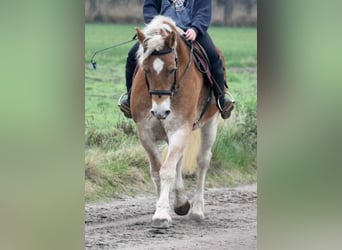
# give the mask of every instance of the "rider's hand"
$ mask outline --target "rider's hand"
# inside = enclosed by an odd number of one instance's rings
[[[187,40],[194,41],[196,39],[197,35],[196,31],[194,29],[190,28],[186,31],[185,36],[185,37]]]

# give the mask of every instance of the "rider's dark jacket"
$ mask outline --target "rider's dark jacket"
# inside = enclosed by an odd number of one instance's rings
[[[206,33],[211,21],[212,5],[212,0],[144,0],[143,8],[143,12],[145,23],[149,23],[155,15],[164,15],[169,17],[174,20],[179,27],[185,30],[192,28],[197,32],[195,33],[202,35]]]

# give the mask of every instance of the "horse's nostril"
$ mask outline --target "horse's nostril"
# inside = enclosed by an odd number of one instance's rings
[[[151,113],[154,117],[155,113],[153,110],[152,111],[151,109]]]
[[[165,111],[165,115],[168,116],[171,112],[172,111],[169,110]]]

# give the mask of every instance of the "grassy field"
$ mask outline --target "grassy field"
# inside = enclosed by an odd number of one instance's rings
[[[133,43],[99,54],[95,58],[97,65],[97,70],[93,70],[90,61],[91,56],[96,50],[108,47],[121,42],[129,40],[133,37],[135,31],[132,25],[89,24],[85,26],[85,124],[86,129],[85,133],[86,157],[85,161],[86,181],[86,200],[91,201],[109,198],[123,194],[133,195],[139,192],[155,192],[150,178],[147,158],[137,138],[135,126],[132,120],[126,119],[117,107],[118,98],[125,90],[125,83],[124,76],[127,53]],[[256,181],[256,100],[257,30],[252,28],[234,28],[212,27],[210,33],[215,43],[222,51],[226,59],[228,83],[230,89],[237,102],[236,110],[230,119],[220,122],[219,133],[213,149],[213,157],[210,169],[208,173],[207,186],[213,187],[234,185]],[[185,182],[189,186],[193,185],[194,175],[188,175]]]

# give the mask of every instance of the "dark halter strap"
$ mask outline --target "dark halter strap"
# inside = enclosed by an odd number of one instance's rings
[[[158,50],[156,50],[151,53],[151,55],[163,55],[171,53],[173,50],[172,48],[167,48],[165,49],[157,51]]]

